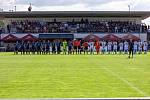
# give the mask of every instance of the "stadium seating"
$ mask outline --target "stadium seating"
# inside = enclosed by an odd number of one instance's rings
[[[77,33],[94,32],[99,32],[116,33],[128,33],[126,32],[134,33],[132,32],[139,33],[146,33],[147,31],[147,27],[148,26],[139,24],[128,22],[117,21],[109,22],[102,22],[98,21],[94,22],[88,21],[88,19],[84,20],[82,19],[81,21],[77,22],[74,21],[74,20],[70,22],[59,22],[56,20],[52,22],[33,21],[26,20],[18,21],[13,21],[9,24],[7,26],[8,33]]]

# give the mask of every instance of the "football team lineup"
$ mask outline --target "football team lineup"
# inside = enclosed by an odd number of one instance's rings
[[[43,41],[40,40],[35,42],[33,41],[34,42],[27,41],[29,42],[24,41],[20,42],[17,41],[14,45],[13,47],[14,51],[14,54],[28,54],[26,55],[33,54],[44,54],[42,55],[49,54],[61,54],[61,52],[64,54],[94,54],[95,51],[98,54],[117,54],[118,51],[120,55],[121,54],[128,54],[128,52],[132,51],[132,55],[135,54],[142,54],[143,51],[146,55],[148,50],[148,45],[147,41],[142,42],[142,41],[139,40],[137,41],[131,39],[127,41],[128,40],[122,41],[101,41],[99,40],[95,41],[91,40],[87,41],[76,39],[70,41],[66,41],[65,38],[63,41],[57,40],[51,41],[51,43],[48,39],[48,41],[43,40]],[[8,44],[7,48],[10,48]]]
[[[149,69],[150,62],[149,57],[150,53],[146,54],[136,55],[135,54],[134,59],[127,59],[128,55],[98,55],[66,55],[23,55],[25,56],[19,55],[15,55],[11,53],[0,53],[0,98],[108,98],[106,97],[112,98],[119,97],[117,98],[128,97],[150,97],[150,83],[149,85],[150,80],[149,75],[150,77],[150,67]]]
[[[127,100],[150,99],[150,26],[145,22],[150,16],[150,11],[143,11],[139,10],[131,11],[130,5],[126,5],[129,0],[125,1],[124,4],[129,8],[129,12],[125,10],[121,11],[124,6],[119,4],[120,0],[66,0],[68,3],[61,5],[65,7],[70,6],[74,8],[82,8],[82,3],[89,1],[93,5],[97,8],[101,7],[102,1],[107,1],[109,5],[114,3],[114,7],[110,7],[116,9],[117,5],[120,7],[119,11],[101,11],[92,9],[88,11],[68,11],[61,9],[61,11],[43,11],[45,1],[41,3],[40,0],[35,0],[34,9],[38,9],[32,12],[32,4],[31,2],[28,11],[16,11],[19,2],[24,0],[9,0],[15,2],[9,5],[8,9],[15,7],[15,10],[5,11],[0,11],[0,100],[67,100]],[[47,0],[49,1],[48,5],[50,8],[56,6],[52,3],[57,2],[63,4],[65,0]],[[145,0],[140,2],[140,7],[144,8],[147,6],[141,5]],[[77,3],[73,1],[79,1],[79,6],[72,6]],[[27,8],[22,5],[26,2],[22,2],[20,8]],[[0,4],[5,5],[3,2],[8,0],[2,0]],[[42,4],[38,8],[36,2]],[[85,5],[86,9],[89,6],[87,2]],[[41,7],[41,11],[36,11]],[[134,6],[138,4],[137,0]],[[34,0],[27,0],[28,2]]]

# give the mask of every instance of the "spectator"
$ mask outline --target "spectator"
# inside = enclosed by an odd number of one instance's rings
[[[22,21],[15,21],[11,22],[11,24],[6,26],[9,34],[11,32],[16,33],[14,32],[19,33],[71,33],[78,32],[76,33],[88,32],[102,32],[119,33],[134,32],[139,33],[137,32],[143,33],[147,32],[147,26],[145,25],[138,24],[125,21],[123,22],[119,21],[115,21],[103,22],[97,21],[93,22],[88,20],[89,19],[83,20],[85,19],[81,19],[81,21],[77,22],[74,20],[70,22],[58,22],[55,18],[53,22],[34,21],[30,21],[26,20]]]

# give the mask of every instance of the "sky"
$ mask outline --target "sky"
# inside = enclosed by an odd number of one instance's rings
[[[127,5],[131,5],[130,6],[131,11],[150,11],[150,0],[0,0],[0,8],[3,8],[5,12],[6,11],[13,10],[15,9],[14,5],[15,6],[17,11],[27,11],[27,7],[28,9],[30,2],[32,5],[32,11],[127,11],[129,10],[129,6]],[[147,19],[143,21],[143,22],[150,25],[150,18]]]

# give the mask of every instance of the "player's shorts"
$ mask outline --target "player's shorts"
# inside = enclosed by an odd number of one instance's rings
[[[140,51],[142,51],[142,48],[137,49]]]
[[[76,46],[72,47],[75,49],[73,50],[77,50],[78,47]]]
[[[47,45],[46,50],[47,51],[51,50],[50,49]]]
[[[123,47],[120,47],[119,50],[122,51],[123,51]]]
[[[147,48],[144,48],[144,51],[147,51]]]
[[[70,52],[72,50],[72,46],[69,46],[68,49]]]
[[[113,49],[113,51],[117,51],[117,49]]]
[[[81,46],[78,46],[79,51],[81,48]]]
[[[84,47],[84,50],[88,50],[88,47]]]

